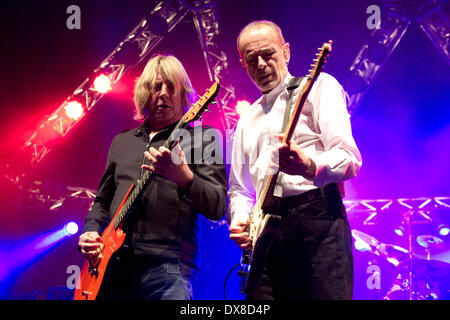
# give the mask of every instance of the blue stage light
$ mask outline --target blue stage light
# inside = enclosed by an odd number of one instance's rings
[[[17,271],[31,264],[48,252],[63,240],[77,233],[78,231],[78,225],[72,221],[56,229],[32,236],[17,243],[12,244],[8,246],[4,245],[0,246],[0,261],[3,261],[0,265],[0,282],[6,279]]]

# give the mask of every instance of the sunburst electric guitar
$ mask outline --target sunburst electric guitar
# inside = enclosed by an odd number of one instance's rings
[[[281,219],[278,215],[270,214],[272,209],[276,207],[280,199],[274,196],[274,192],[278,176],[278,172],[275,174],[266,174],[263,183],[261,191],[257,201],[254,206],[250,215],[250,222],[247,231],[252,239],[252,244],[250,248],[243,250],[241,261],[241,270],[239,274],[242,276],[247,287],[256,285],[251,283],[255,277],[257,278],[258,268],[261,272],[262,265],[267,247],[270,241],[261,239],[260,243],[258,243],[258,252],[254,252],[256,243],[265,229],[275,230]],[[317,58],[313,60],[314,64],[306,77],[306,82],[302,87],[296,104],[284,133],[282,143],[287,143],[291,140],[301,113],[303,106],[314,83],[319,75],[328,56],[331,50],[332,40],[325,42],[316,54]]]
[[[123,229],[123,221],[130,213],[136,202],[142,195],[152,180],[152,173],[145,170],[140,179],[135,182],[129,189],[111,221],[101,236],[103,247],[101,254],[101,260],[97,266],[93,266],[87,261],[81,272],[75,291],[74,300],[95,300],[100,289],[103,278],[109,261],[111,257],[123,244],[125,237],[125,233]],[[217,95],[220,87],[216,81],[205,93],[183,116],[179,121],[164,145],[167,148],[172,149],[178,140],[181,127],[185,128],[189,123],[199,118],[202,113]]]

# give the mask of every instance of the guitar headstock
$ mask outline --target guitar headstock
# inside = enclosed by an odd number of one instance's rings
[[[219,92],[220,86],[218,82],[215,82],[210,88],[206,90],[205,94],[197,100],[197,102],[192,105],[189,110],[185,113],[184,117],[184,121],[186,124],[193,121],[197,120],[201,115],[207,108],[208,105],[212,102]]]
[[[332,49],[332,40],[328,40],[330,41],[323,43],[322,47],[318,49],[319,51],[316,55],[316,59],[312,60],[315,62],[311,66],[312,68],[308,71],[309,73],[310,74],[306,77],[309,79],[315,79],[320,73],[325,63],[328,56]]]

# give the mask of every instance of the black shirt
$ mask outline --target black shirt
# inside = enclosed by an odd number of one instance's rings
[[[195,265],[198,253],[198,212],[210,220],[218,220],[223,217],[226,210],[226,201],[227,179],[219,142],[215,130],[209,127],[188,127],[184,132],[180,145],[184,152],[190,168],[194,175],[192,184],[187,191],[182,192],[175,183],[161,176],[155,175],[144,194],[136,203],[135,209],[124,222],[124,229],[127,235],[125,241],[135,255],[154,256],[160,258],[179,259],[184,262]],[[100,182],[92,208],[86,218],[82,233],[89,231],[98,231],[100,235],[109,223],[131,186],[140,176],[142,172],[141,166],[144,158],[143,152],[151,146],[157,149],[168,139],[175,124],[155,135],[150,142],[148,125],[145,121],[140,127],[120,133],[114,138],[109,151],[106,168]],[[209,164],[215,159],[215,163]]]

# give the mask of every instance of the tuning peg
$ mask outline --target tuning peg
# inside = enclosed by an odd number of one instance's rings
[[[218,103],[214,100],[210,102],[211,105],[215,105]]]
[[[207,108],[205,108],[204,112],[208,112],[207,113],[211,111]]]
[[[201,121],[202,120],[202,116],[200,115],[196,118]]]

